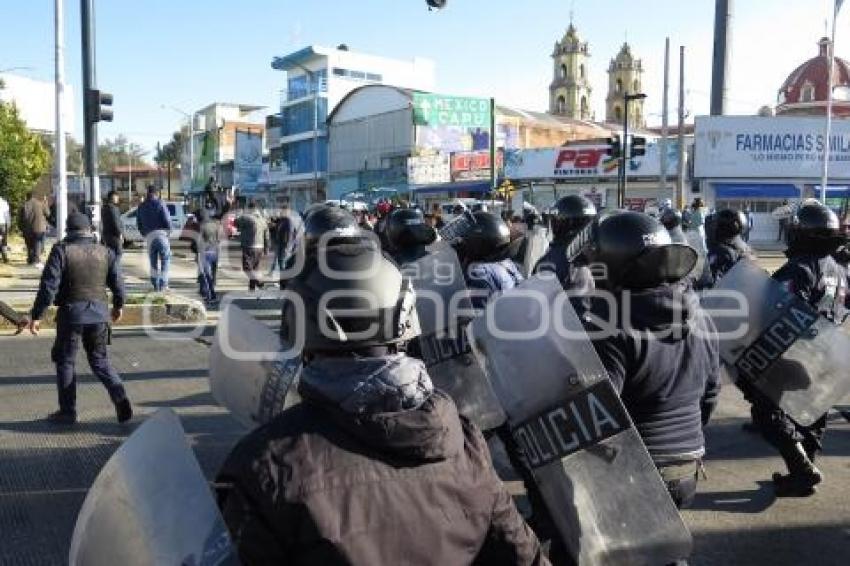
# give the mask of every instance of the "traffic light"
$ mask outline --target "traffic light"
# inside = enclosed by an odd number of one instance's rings
[[[113,119],[113,112],[111,108],[113,101],[113,95],[96,89],[89,89],[86,94],[86,108],[87,106],[86,118],[92,122],[106,121],[111,122]]]
[[[621,139],[619,135],[615,135],[607,139],[608,147],[606,151],[606,155],[612,158],[619,158],[622,154],[622,150]]]
[[[646,137],[633,136],[631,142],[631,157],[635,157],[644,156],[646,152]]]

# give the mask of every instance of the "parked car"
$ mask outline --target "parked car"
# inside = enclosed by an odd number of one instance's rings
[[[170,239],[180,239],[184,228],[191,215],[189,214],[186,206],[183,202],[171,201],[164,201],[169,213],[171,220],[171,224]],[[141,244],[144,240],[137,226],[137,219],[138,207],[133,207],[121,216],[125,240],[125,246],[129,247],[135,244]]]

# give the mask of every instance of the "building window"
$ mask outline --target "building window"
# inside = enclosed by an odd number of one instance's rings
[[[318,121],[320,131],[324,129],[327,116],[327,99],[320,97],[318,100],[318,115],[314,116],[313,98],[294,105],[283,108],[281,114],[282,127],[281,132],[281,136],[289,136],[303,133],[313,131],[314,124],[314,120]]]
[[[807,81],[801,89],[801,95],[800,102],[813,102],[815,98],[815,90],[814,85]]]
[[[566,79],[567,75],[567,66],[562,64],[560,67],[560,78],[562,79]]]
[[[615,106],[614,111],[614,117],[617,122],[618,122],[622,121],[623,117],[621,108],[619,106]]]
[[[635,80],[633,83],[633,92],[636,93],[640,92],[640,85],[638,80]]]
[[[579,78],[584,79],[586,78],[586,71],[584,63],[579,66],[580,76],[581,77]]]
[[[584,119],[588,116],[589,112],[587,100],[587,96],[582,96],[580,106],[581,104],[581,118]]]
[[[616,82],[616,88],[615,92],[620,95],[623,91],[623,83],[621,79],[617,79]]]
[[[566,112],[566,101],[564,97],[563,96],[559,96],[557,100],[556,111],[556,113],[561,114],[565,114]]]

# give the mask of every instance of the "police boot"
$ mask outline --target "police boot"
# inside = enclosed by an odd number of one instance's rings
[[[805,453],[813,465],[818,454],[822,448],[821,443],[817,440],[810,436],[806,436],[802,443]]]
[[[774,474],[773,478],[776,497],[806,497],[814,494],[816,485],[822,481],[822,474],[814,465],[808,457],[801,443],[794,443],[779,451],[789,470],[788,475]]]

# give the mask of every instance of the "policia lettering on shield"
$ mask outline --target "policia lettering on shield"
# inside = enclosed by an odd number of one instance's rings
[[[121,318],[125,295],[119,261],[113,251],[96,242],[91,232],[91,222],[85,214],[75,213],[67,218],[67,237],[53,246],[43,272],[38,293],[31,312],[30,331],[34,334],[38,333],[41,319],[50,305],[55,303],[58,308],[56,318],[56,337],[51,356],[56,366],[59,410],[49,415],[46,420],[55,424],[72,425],[77,421],[75,358],[81,339],[92,371],[106,388],[115,407],[118,421],[124,422],[132,418],[132,409],[120,377],[110,362],[107,347],[109,336],[108,320],[116,321]],[[106,287],[112,292],[112,311],[108,311]]]

